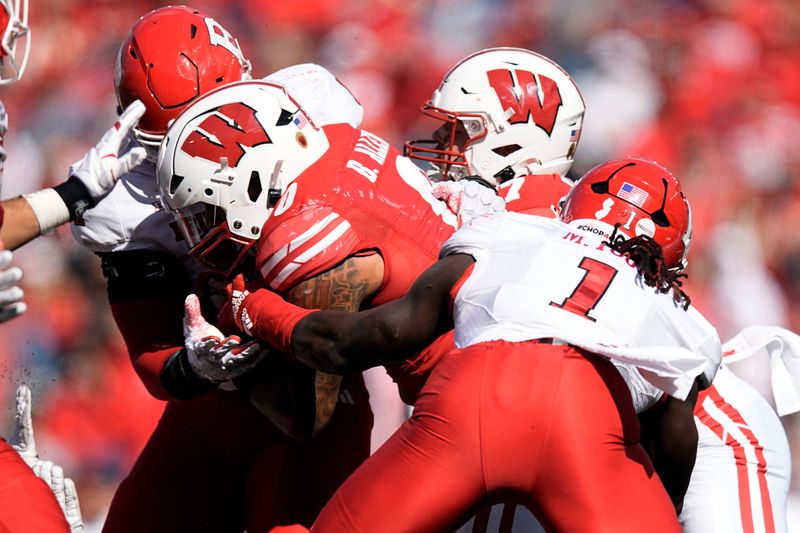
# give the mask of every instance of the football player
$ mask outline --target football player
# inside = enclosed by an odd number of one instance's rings
[[[554,217],[559,200],[568,192],[572,182],[565,177],[573,161],[579,140],[585,111],[585,104],[578,88],[567,72],[550,59],[528,50],[515,48],[490,48],[474,53],[458,63],[446,74],[430,100],[423,104],[422,113],[442,123],[433,133],[432,140],[406,142],[406,155],[427,165],[429,177],[436,181],[445,179],[458,180],[468,176],[480,178],[490,185],[498,188],[509,210]]]
[[[569,192],[564,209],[569,223],[510,212],[474,219],[444,244],[439,261],[425,272],[401,299],[362,313],[316,312],[291,305],[265,288],[234,286],[233,314],[238,325],[290,357],[320,369],[362,368],[376,364],[375,353],[391,360],[423,347],[445,328],[455,326],[456,350],[437,361],[410,420],[344,484],[320,515],[314,531],[443,531],[457,524],[481,500],[513,498],[525,504],[548,530],[680,531],[674,509],[639,442],[638,425],[627,387],[609,360],[639,368],[651,383],[685,405],[677,417],[689,418],[698,387],[708,387],[722,357],[717,333],[689,303],[668,267],[684,257],[689,220],[688,205],[671,173],[642,159],[627,159],[594,169]],[[636,188],[638,208],[609,235],[601,222],[611,212],[617,219],[628,189],[618,192],[618,181]],[[676,444],[689,454],[689,473],[695,450],[691,445]]]
[[[322,297],[336,307],[353,311],[400,297],[426,265],[433,263],[441,243],[455,230],[456,217],[435,197],[424,174],[380,137],[347,124],[319,126],[282,86],[259,82],[231,85],[195,102],[174,123],[161,150],[158,169],[161,192],[169,206],[177,212],[178,223],[197,258],[229,274],[241,268],[251,250],[256,250],[254,267],[262,281],[302,305],[315,306]],[[338,378],[326,378],[327,391],[318,391],[317,413],[310,413],[309,432],[324,425],[335,404],[324,398],[337,398]],[[402,387],[407,376],[399,366],[395,375]],[[226,138],[224,146],[212,141]],[[250,395],[258,395],[261,384]],[[260,383],[267,375],[254,380]]]
[[[560,177],[566,174],[580,137],[581,117],[570,111],[578,100],[568,90],[547,91],[548,83],[541,75],[549,76],[554,71],[525,51],[501,48],[486,50],[469,56],[450,71],[432,97],[422,108],[423,113],[446,123],[433,134],[434,141],[414,141],[407,143],[407,152],[414,158],[430,163],[430,176],[458,179],[474,173],[499,188],[509,210],[554,217],[560,198],[568,192],[571,182]],[[684,528],[691,531],[730,531],[748,528],[744,524],[764,524],[764,530],[784,531],[789,473],[789,455],[785,435],[775,414],[764,399],[756,396],[755,391],[723,366],[716,384],[700,395],[695,411],[699,446],[695,473],[685,498],[681,521]],[[536,129],[514,119],[504,122],[505,115],[518,118],[526,114],[532,119],[548,120]],[[771,346],[791,346],[791,332],[771,335]],[[733,429],[734,439],[725,439],[720,428],[737,426],[733,418],[745,420],[748,429]],[[663,406],[663,398],[642,419],[649,426]],[[565,112],[550,119],[548,108]],[[634,390],[637,407],[645,395]],[[553,170],[555,175],[539,175]],[[529,146],[537,148],[527,151],[522,148]],[[667,467],[665,476],[674,471]]]
[[[143,101],[145,110],[126,147],[145,147],[149,158],[121,177],[116,188],[72,227],[75,238],[101,256],[112,312],[126,342],[136,370],[152,395],[169,401],[161,420],[132,470],[115,493],[104,531],[267,531],[277,524],[310,523],[341,481],[368,456],[372,416],[361,376],[352,376],[343,390],[343,402],[327,429],[310,443],[295,442],[251,405],[247,397],[238,392],[218,388],[254,364],[259,354],[246,348],[234,337],[212,344],[199,342],[186,350],[182,330],[183,300],[195,285],[207,287],[214,274],[187,255],[189,248],[171,215],[163,209],[156,182],[154,162],[158,146],[170,122],[195,98],[226,83],[249,78],[250,68],[235,38],[211,17],[187,6],[168,6],[142,16],[121,47],[117,61],[116,88],[120,108],[137,99]],[[322,124],[342,122],[361,123],[362,107],[331,73],[314,64],[288,67],[269,77],[286,83],[294,97],[306,104],[310,119]],[[222,346],[237,348],[236,357],[214,358]],[[75,167],[72,174],[84,175],[92,170]],[[231,138],[223,136],[215,140],[226,144]]]

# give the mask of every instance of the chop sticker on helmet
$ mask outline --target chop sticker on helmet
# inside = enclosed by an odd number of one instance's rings
[[[638,207],[641,208],[648,197],[648,193],[641,188],[624,181],[617,195],[621,199],[625,200]]]
[[[649,218],[642,218],[635,224],[635,232],[636,236],[645,235],[652,238],[655,234],[655,225],[653,221]]]
[[[550,136],[554,126],[558,110],[562,103],[562,99],[557,85],[555,81],[543,75],[536,75],[526,70],[517,70],[496,69],[487,72],[488,80],[499,99],[503,110],[511,109],[513,113],[509,119],[509,124],[527,123],[532,115],[535,124]]]
[[[193,157],[199,157],[217,163],[225,156],[232,167],[236,167],[247,150],[255,146],[272,142],[261,124],[256,117],[254,109],[240,102],[234,102],[221,106],[206,113],[206,117],[186,138],[181,147],[182,151]]]
[[[614,204],[614,200],[611,198],[606,198],[603,202],[601,209],[595,212],[595,217],[597,220],[601,220],[605,218],[609,213]]]

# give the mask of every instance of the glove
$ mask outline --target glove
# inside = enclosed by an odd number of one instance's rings
[[[19,386],[16,393],[15,426],[14,437],[9,441],[12,446],[33,471],[35,475],[44,481],[53,492],[64,513],[72,533],[79,533],[83,531],[83,523],[76,488],[72,479],[65,477],[62,467],[50,461],[40,460],[36,448],[32,424],[31,407],[32,403],[30,390],[26,385]]]
[[[449,210],[458,216],[459,227],[470,222],[474,218],[506,211],[504,200],[498,195],[495,189],[478,178],[467,177],[457,181],[446,181],[435,183],[431,191],[435,197],[445,202]]]
[[[255,366],[267,354],[267,350],[254,341],[243,344],[238,336],[224,337],[220,330],[206,321],[201,312],[199,300],[195,294],[190,294],[185,301],[185,312],[183,324],[188,363],[194,372],[200,377],[212,383],[220,383],[232,380],[244,374]]]
[[[123,154],[119,154],[122,145],[145,112],[145,105],[137,99],[129,105],[122,113],[113,127],[106,132],[95,147],[91,148],[85,155],[82,161],[76,164],[71,171],[71,176],[80,180],[87,189],[93,201],[97,202],[111,190],[117,179],[145,160],[146,156],[145,148],[138,146],[132,148]]]
[[[0,323],[7,321],[25,312],[27,308],[26,304],[21,301],[24,295],[22,289],[17,286],[22,277],[22,270],[18,267],[9,267],[13,258],[12,252],[8,250],[2,250],[0,253]]]

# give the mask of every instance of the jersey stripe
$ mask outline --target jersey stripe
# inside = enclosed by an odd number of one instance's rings
[[[716,387],[710,387],[708,396],[738,427],[755,453],[757,463],[756,470],[761,499],[762,513],[764,524],[764,529],[766,533],[775,533],[775,526],[768,484],[766,477],[767,466],[763,447],[738,410],[724,399]]]
[[[712,386],[707,391],[706,397],[696,411],[697,419],[715,434],[732,451],[736,464],[740,505],[740,515],[743,533],[753,533],[757,531],[767,533],[775,533],[774,520],[766,477],[767,467],[763,452],[763,447],[750,429],[739,411],[722,398],[718,390]],[[754,520],[752,494],[755,490],[759,491],[762,520],[757,524]],[[751,485],[750,471],[752,467],[748,462],[748,454],[755,460],[755,468],[757,488]]]
[[[268,261],[261,267],[261,272],[265,279],[268,278],[271,272],[288,254],[290,250],[293,251],[307,241],[315,236],[322,231],[331,223],[340,216],[335,213],[331,213],[313,225],[306,231],[291,241],[286,245],[272,255]]]
[[[295,271],[306,262],[331,245],[349,230],[351,226],[348,221],[342,220],[339,224],[332,229],[327,235],[315,244],[299,255],[280,271],[274,279],[270,282],[270,286],[274,289],[278,287]]]

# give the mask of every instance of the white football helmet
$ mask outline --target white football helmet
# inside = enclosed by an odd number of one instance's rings
[[[330,147],[327,137],[311,120],[281,85],[262,81],[241,81],[216,89],[194,101],[171,125],[161,146],[157,164],[157,175],[162,196],[168,208],[174,212],[180,229],[191,247],[190,251],[207,266],[229,276],[260,236],[262,228],[272,208],[288,185],[322,155]]]
[[[525,49],[511,48],[493,48],[480,51],[464,59],[448,72],[430,100],[422,105],[422,112],[445,123],[434,134],[434,140],[406,142],[406,156],[433,164],[429,176],[434,179],[460,179],[469,175],[477,175],[495,185],[516,177],[532,174],[566,174],[571,165],[580,135],[585,107],[580,91],[570,76],[556,63],[545,57]]]
[[[20,79],[26,67],[30,50],[30,29],[28,25],[28,0],[0,0],[0,30],[2,34],[0,42],[0,84],[9,84]]]

